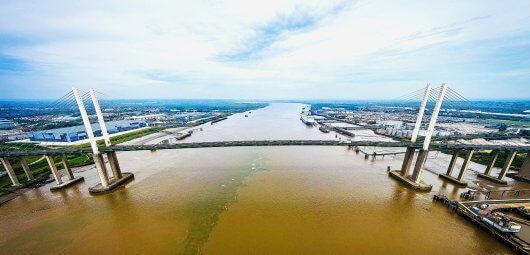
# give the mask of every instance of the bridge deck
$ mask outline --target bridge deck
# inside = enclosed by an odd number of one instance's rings
[[[199,148],[228,147],[251,146],[358,146],[381,147],[405,147],[409,146],[416,147],[421,147],[421,144],[412,144],[408,142],[385,142],[363,141],[348,141],[326,140],[256,140],[254,141],[228,141],[206,142],[183,143],[169,144],[141,145],[116,145],[108,147],[101,147],[100,151],[104,152],[113,151],[130,151],[151,150],[174,149]],[[0,151],[0,157],[12,157],[34,155],[64,154],[81,153],[91,153],[90,147],[84,147],[82,148],[56,148],[58,149],[49,148],[38,150],[16,151]],[[465,149],[488,150],[498,149],[503,150],[530,150],[530,146],[515,146],[493,145],[475,145],[453,144],[431,144],[431,148],[436,149]]]

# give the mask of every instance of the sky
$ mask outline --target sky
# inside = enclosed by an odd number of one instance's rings
[[[437,86],[444,82],[469,99],[501,99],[530,98],[530,1],[472,1],[344,1],[281,0],[253,1],[246,0],[138,1],[34,1],[2,0],[0,4],[0,99],[56,99],[69,92],[73,85],[84,91],[92,87],[111,98],[217,98],[242,99],[393,99],[421,88],[427,83]]]

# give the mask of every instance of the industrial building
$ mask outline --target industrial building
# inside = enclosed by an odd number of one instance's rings
[[[15,123],[12,121],[5,119],[0,119],[0,130],[7,130],[14,129],[15,127]]]
[[[73,142],[86,139],[88,138],[84,126],[80,125],[78,126],[68,127],[49,130],[30,132],[28,136],[31,141],[52,142]],[[107,122],[107,127],[109,134],[117,133],[136,129],[146,127],[148,123],[142,121],[121,120],[123,121],[115,121]],[[94,134],[97,137],[102,136],[102,133],[98,123],[94,123],[96,124],[91,124]]]

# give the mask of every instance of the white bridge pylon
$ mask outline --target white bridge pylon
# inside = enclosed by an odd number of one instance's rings
[[[447,86],[444,82],[438,90],[438,95],[424,139],[422,149],[419,151],[413,173],[409,176],[409,171],[413,162],[416,149],[412,146],[408,147],[405,156],[402,167],[400,171],[393,171],[388,174],[407,183],[417,189],[424,190],[428,190],[432,189],[432,186],[422,182],[421,179],[421,174],[429,152],[429,148],[438,118],[447,90]],[[428,83],[425,88],[423,97],[414,128],[411,139],[411,143],[416,143],[421,127],[426,108],[431,92],[431,87]]]
[[[113,177],[112,182],[109,177],[104,157],[100,152],[97,143],[83,100],[77,88],[73,87],[72,90],[79,109],[93,154],[93,159],[96,166],[101,183],[101,187],[96,186],[89,189],[92,192],[100,192],[109,190],[113,184],[119,185],[118,182],[124,181],[115,152],[108,152],[107,157],[113,173]],[[90,89],[89,92],[92,103],[93,103],[100,128],[106,146],[111,146],[110,138],[99,103],[99,102],[93,89]],[[128,174],[127,179],[131,178],[133,174]]]

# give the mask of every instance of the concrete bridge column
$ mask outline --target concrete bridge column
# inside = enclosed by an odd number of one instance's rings
[[[401,171],[401,175],[405,177],[409,175],[409,171],[413,161],[415,153],[415,148],[411,147],[408,147],[406,151],[402,166]]]
[[[69,179],[70,180],[74,180],[74,176],[70,166],[68,160],[67,156],[64,154],[61,155],[61,160],[63,164],[64,168],[67,172]]]
[[[28,181],[30,181],[34,180],[34,177],[29,167],[29,164],[27,162],[27,158],[25,156],[21,156],[23,157],[20,157],[20,162],[23,169],[28,179]]]
[[[58,170],[55,164],[53,157],[49,155],[45,155],[45,157],[48,163],[51,170],[52,174],[54,177],[57,184],[57,185],[61,185],[62,183],[61,177],[58,172]]]
[[[98,193],[107,192],[112,190],[134,179],[134,175],[131,173],[122,173],[115,152],[110,152],[106,154],[113,172],[113,178],[110,180],[107,174],[106,167],[102,154],[94,154],[94,160],[97,166],[99,165],[98,169],[103,169],[104,171],[99,172],[102,183],[95,186],[89,188],[90,193]]]
[[[462,181],[464,177],[466,172],[467,172],[469,164],[474,153],[474,151],[473,149],[469,149],[467,153],[463,164],[460,172],[457,179],[460,181]]]
[[[467,173],[468,166],[470,162],[473,155],[474,151],[473,149],[469,149],[466,155],[462,166],[457,178],[456,178],[451,175],[454,168],[458,159],[459,151],[459,150],[455,151],[450,162],[448,169],[446,174],[439,174],[439,177],[443,178],[459,185],[467,186],[467,182],[463,181],[466,171]]]
[[[401,170],[389,171],[389,176],[401,182],[414,189],[422,191],[430,191],[432,188],[432,186],[421,181],[420,179],[423,168],[429,152],[430,151],[421,149],[418,154],[413,172],[411,176],[408,175],[408,172],[412,164],[415,152],[415,148],[408,147],[406,152],[403,164]]]
[[[113,173],[113,177],[116,179],[121,179],[122,177],[121,169],[116,155],[116,152],[112,151],[113,152],[107,152],[107,157]]]
[[[530,180],[530,151],[528,151],[527,154],[526,158],[517,176],[518,177],[525,179]]]
[[[502,181],[506,175],[507,172],[511,166],[515,157],[517,154],[517,152],[515,151],[510,151],[503,167],[498,177],[499,180]]]
[[[499,152],[499,150],[493,150],[490,155],[491,157],[486,169],[484,175],[488,175],[489,176],[498,158]]]
[[[477,177],[498,183],[502,183],[503,182],[499,182],[499,179],[494,177],[490,176],[492,170],[498,158],[499,152],[499,150],[493,150],[490,155],[491,157],[489,162],[484,173],[485,174],[478,174]]]
[[[105,162],[101,154],[93,154],[93,159],[95,163],[101,181],[101,185],[103,188],[107,188],[109,185],[109,179],[106,167]]]
[[[414,183],[419,183],[420,181],[421,174],[423,170],[424,166],[428,156],[429,151],[427,150],[423,150],[423,149],[419,151],[416,162],[415,166],[411,179]]]
[[[62,182],[60,175],[54,174],[54,176],[58,175],[58,181],[56,186],[50,187],[51,192],[52,191],[62,189],[72,185],[85,179],[83,178],[85,177],[79,177],[75,178],[72,171],[70,166],[66,155],[62,153],[61,158],[61,162],[63,163],[64,169],[67,173],[68,177],[68,181]],[[53,172],[57,172],[57,168],[56,168],[54,163],[52,164],[50,162],[50,167],[51,169],[53,164],[54,170],[51,171]],[[53,161],[53,157],[49,157],[48,162]]]
[[[2,163],[8,175],[12,182],[12,186],[19,186],[21,185],[8,159],[4,157],[1,157],[0,160]]]
[[[449,165],[446,174],[447,176],[451,176],[453,170],[455,166],[458,159],[458,157],[460,150],[456,150],[453,154]]]

